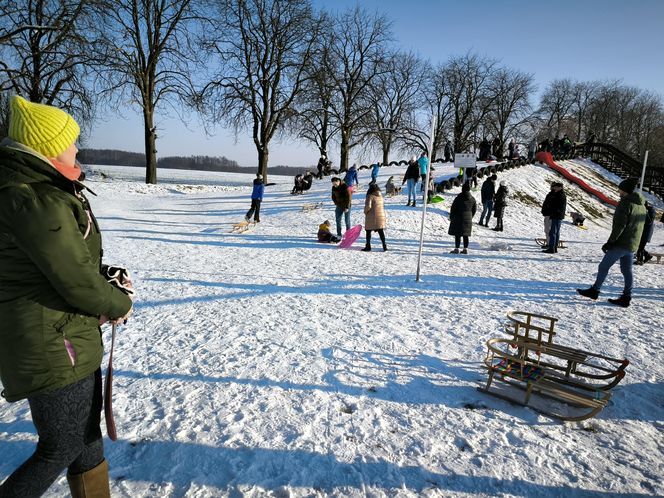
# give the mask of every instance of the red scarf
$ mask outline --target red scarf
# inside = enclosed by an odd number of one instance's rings
[[[58,172],[68,179],[68,180],[75,181],[80,177],[81,173],[80,167],[76,164],[72,167],[66,165],[54,158],[49,158],[49,160]]]

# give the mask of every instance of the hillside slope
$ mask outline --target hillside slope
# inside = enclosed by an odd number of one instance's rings
[[[614,267],[597,303],[578,298],[574,288],[592,283],[610,227],[612,211],[574,186],[566,186],[570,204],[588,216],[588,231],[564,222],[561,237],[569,247],[555,255],[542,254],[533,239],[544,235],[540,204],[557,174],[543,166],[531,165],[498,174],[511,190],[502,233],[475,226],[468,256],[449,254],[454,239],[447,235],[449,207],[459,188],[443,194],[445,201],[427,210],[421,282],[415,282],[421,211],[407,206],[404,194],[386,199],[388,252],[360,252],[363,236],[350,251],[315,242],[318,223],[334,219],[329,180],[316,181],[307,195],[291,196],[292,178],[270,178],[278,184],[267,188],[259,227],[247,234],[229,234],[232,223],[241,220],[249,206],[251,175],[181,173],[170,183],[154,186],[131,180],[131,169],[97,168],[88,183],[100,196],[91,200],[105,233],[106,261],[131,268],[138,292],[134,318],[119,332],[115,356],[115,409],[120,441],[105,445],[111,466],[112,496],[191,497],[323,497],[515,496],[624,498],[664,494],[664,364],[663,265],[636,266],[633,307],[618,310],[604,300],[620,293],[623,279]],[[500,337],[506,311],[517,309],[557,316],[560,342],[632,361],[623,382],[613,391],[612,403],[595,419],[580,423],[561,423],[476,391],[487,379],[481,366],[487,338]],[[0,404],[0,481],[31,454],[36,439],[26,403]],[[363,223],[362,208],[369,171],[360,171],[361,192],[355,195],[352,220]],[[566,166],[609,189],[586,161],[571,161]],[[405,168],[391,167],[381,170],[381,186],[391,174],[400,178]],[[66,496],[66,479],[62,475],[49,496]],[[664,231],[659,224],[653,245],[664,243]],[[303,212],[303,204],[320,202],[324,207]]]

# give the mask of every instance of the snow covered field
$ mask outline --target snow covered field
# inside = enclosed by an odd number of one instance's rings
[[[141,168],[94,167],[86,182],[99,196],[90,198],[105,235],[105,261],[130,268],[138,293],[134,315],[116,339],[114,405],[120,440],[106,443],[114,496],[135,497],[442,497],[452,496],[587,497],[608,498],[664,495],[664,313],[664,265],[635,266],[635,291],[630,309],[612,307],[605,298],[619,296],[623,278],[614,266],[597,303],[577,297],[575,289],[592,283],[611,224],[611,211],[566,182],[568,205],[587,214],[587,232],[564,222],[561,237],[569,246],[555,255],[542,254],[532,239],[544,236],[540,204],[556,175],[546,167],[531,165],[498,174],[511,190],[502,234],[476,225],[467,256],[449,254],[454,239],[447,235],[447,212],[458,187],[427,212],[421,282],[415,280],[421,209],[406,207],[405,195],[386,198],[388,251],[361,252],[364,236],[348,251],[315,242],[318,223],[334,218],[329,179],[317,181],[306,195],[291,197],[292,178],[270,177],[278,185],[267,187],[259,226],[249,234],[230,234],[231,224],[242,219],[249,205],[251,175],[159,170],[160,186],[143,185]],[[500,336],[506,312],[514,309],[555,315],[560,343],[632,361],[607,408],[595,418],[579,423],[563,423],[475,390],[487,381],[482,365],[487,339]],[[0,482],[32,453],[36,439],[27,403],[0,403]],[[617,199],[617,190],[598,179],[598,166],[579,160],[560,163]],[[361,211],[370,171],[362,170],[352,213],[353,224],[365,222]],[[51,489],[49,496],[68,496],[64,474]],[[391,175],[401,178],[404,166],[381,169],[380,185]],[[664,243],[664,225],[658,222],[651,249]],[[321,209],[302,211],[304,203],[324,202]],[[110,329],[104,328],[104,342],[109,345]]]

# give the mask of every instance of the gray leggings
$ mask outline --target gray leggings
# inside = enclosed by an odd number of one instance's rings
[[[0,488],[0,498],[23,498],[38,497],[44,494],[50,486],[66,468],[70,474],[80,474],[95,467],[103,461],[103,444],[100,426],[100,417],[102,405],[101,370],[97,371],[85,378],[75,383],[56,390],[28,398],[32,416],[39,438],[35,453],[10,475]]]

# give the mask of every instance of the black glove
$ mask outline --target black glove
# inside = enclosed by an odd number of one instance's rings
[[[613,245],[608,242],[604,244],[603,244],[601,248],[603,252],[604,254],[613,248]]]
[[[107,280],[111,284],[118,288],[132,298],[135,296],[135,292],[128,270],[122,267],[102,265],[101,273]]]

